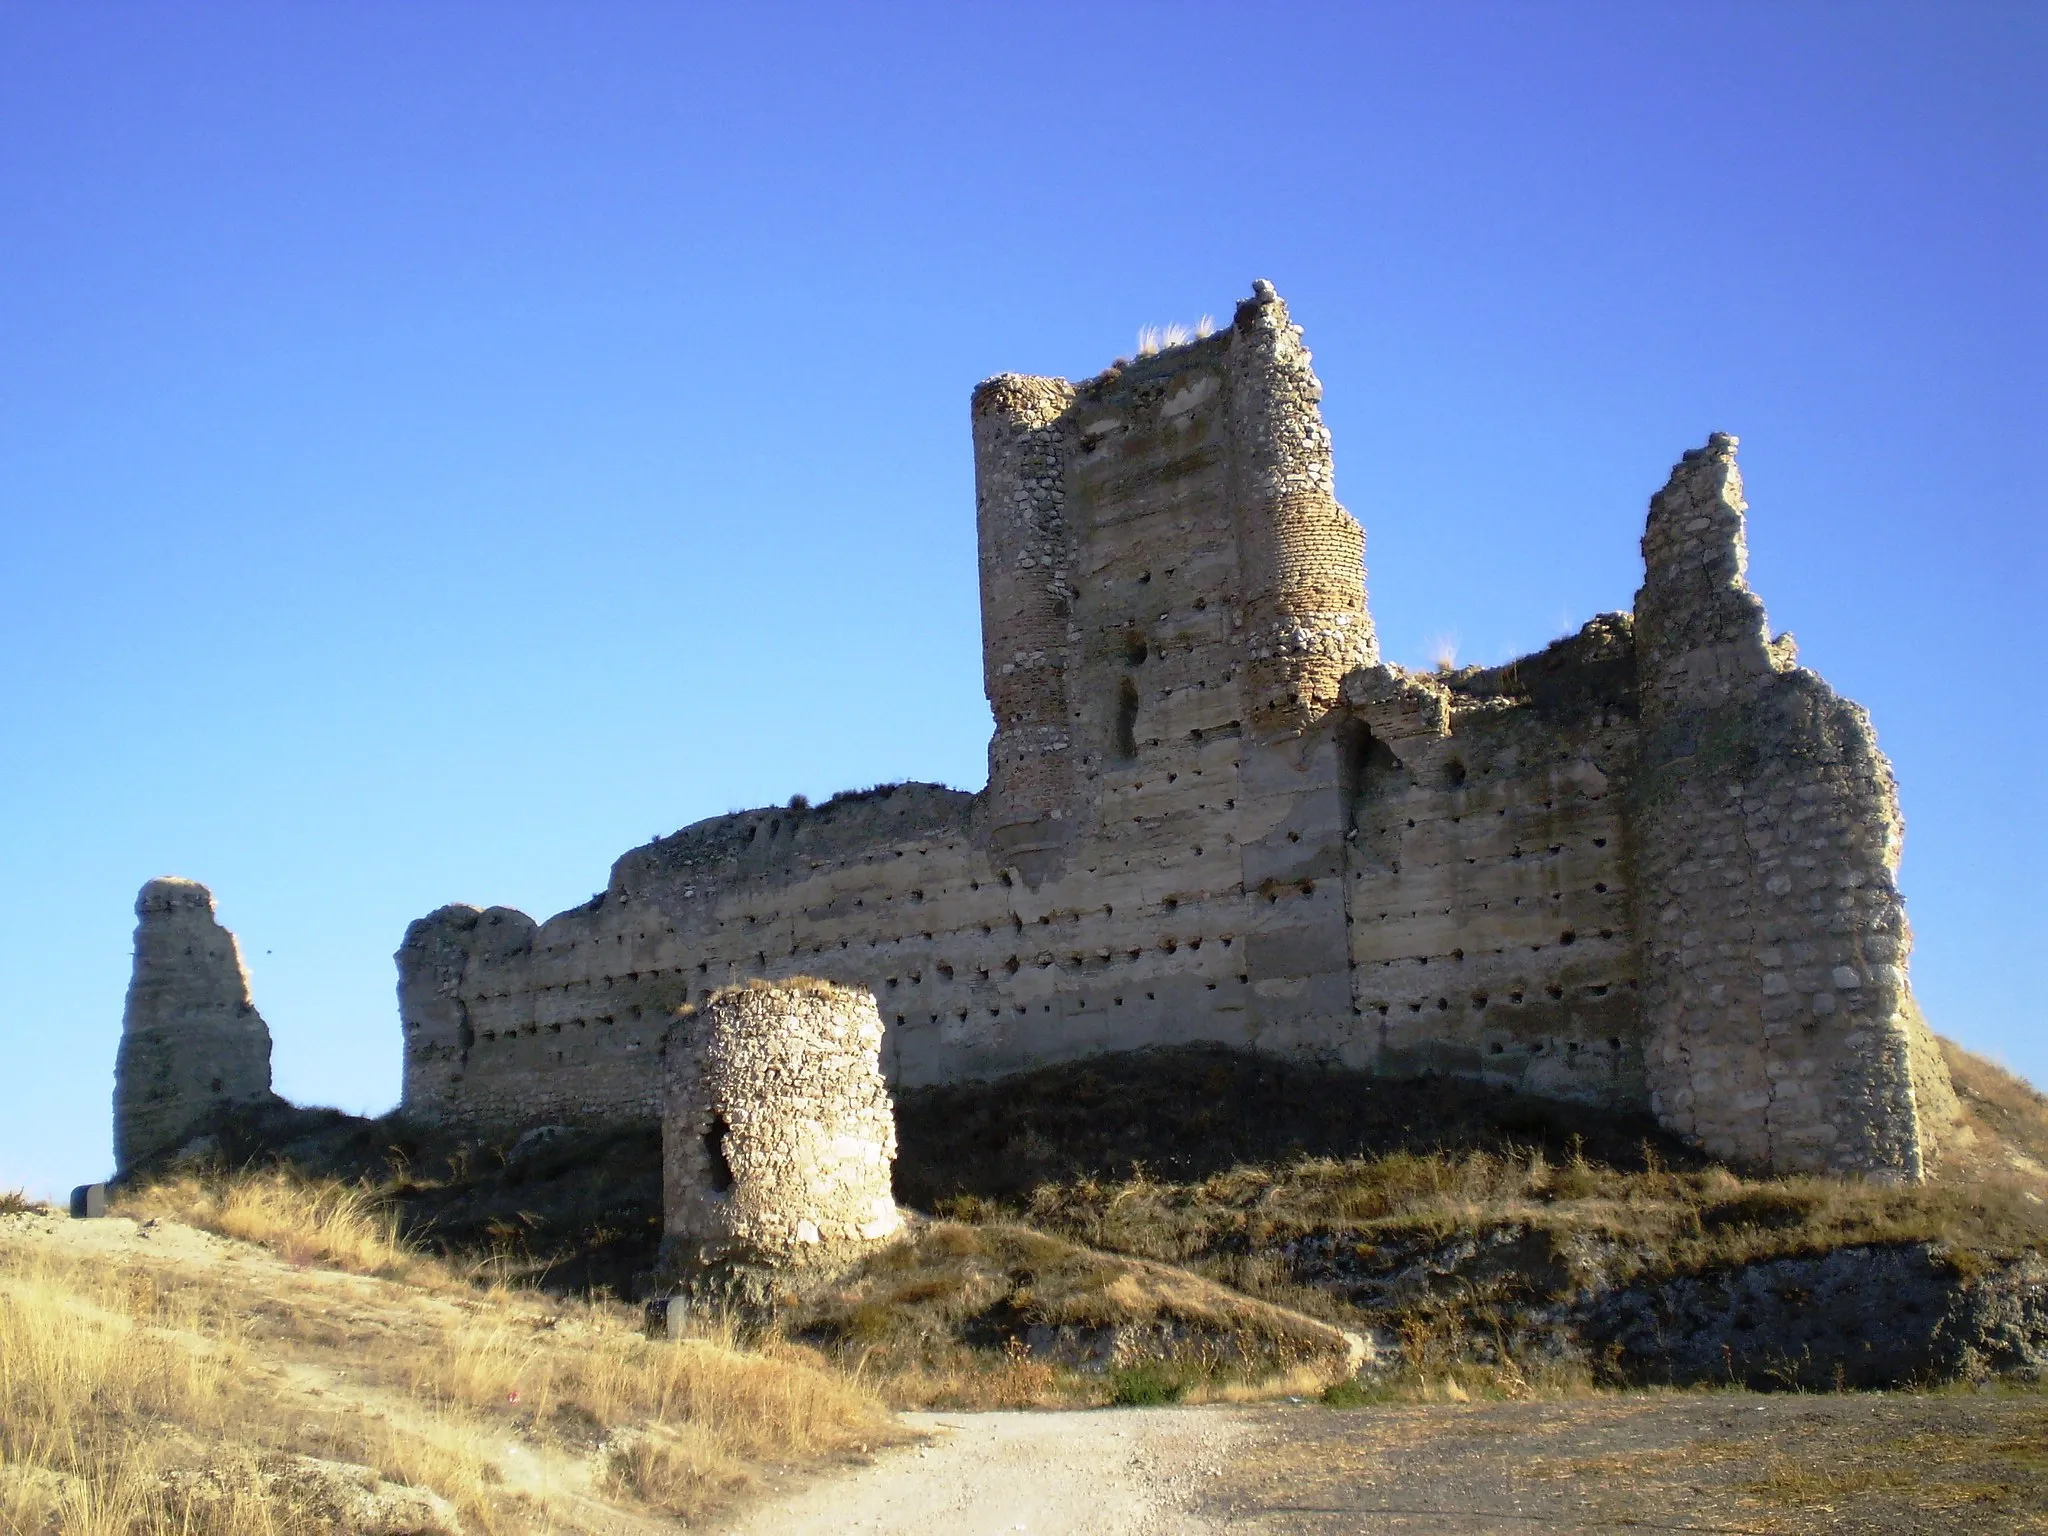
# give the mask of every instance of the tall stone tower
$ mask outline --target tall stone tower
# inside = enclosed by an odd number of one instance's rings
[[[147,882],[137,897],[133,966],[115,1072],[114,1131],[116,1166],[124,1172],[153,1156],[171,1150],[222,1110],[271,1099],[271,1042],[267,1026],[253,1004],[235,936],[216,921],[213,898],[204,884],[167,876]]]

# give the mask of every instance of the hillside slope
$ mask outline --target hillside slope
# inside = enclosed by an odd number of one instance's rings
[[[582,1532],[638,1535],[675,1529],[665,1515],[695,1516],[794,1467],[828,1464],[899,1437],[885,1410],[849,1380],[795,1356],[744,1351],[713,1340],[648,1341],[626,1309],[469,1286],[342,1218],[272,1233],[282,1253],[163,1220],[71,1220],[44,1211],[0,1214],[0,1531],[77,1536],[274,1533]],[[324,1267],[337,1260],[385,1268],[389,1278]]]

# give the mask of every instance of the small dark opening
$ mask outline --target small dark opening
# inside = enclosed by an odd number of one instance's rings
[[[1139,705],[1138,693],[1134,681],[1125,677],[1120,682],[1113,742],[1113,749],[1118,759],[1127,762],[1135,759],[1137,752],[1135,727]]]
[[[1462,761],[1453,758],[1445,766],[1443,775],[1446,788],[1454,789],[1460,787],[1466,782],[1467,770]]]
[[[724,1194],[734,1187],[734,1174],[726,1155],[725,1147],[730,1128],[724,1116],[714,1116],[710,1129],[702,1136],[709,1170],[710,1186],[714,1192]]]

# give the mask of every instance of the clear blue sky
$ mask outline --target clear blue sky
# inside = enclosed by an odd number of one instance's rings
[[[392,1104],[400,1072],[391,955],[408,920],[452,899],[553,913],[600,889],[618,852],[708,814],[897,777],[984,782],[967,394],[991,372],[1094,373],[1151,324],[1227,315],[1255,275],[1276,281],[1318,356],[1343,499],[1368,528],[1371,600],[1391,657],[1420,665],[1441,636],[1466,660],[1501,661],[1632,599],[1644,505],[1680,452],[1718,428],[1742,436],[1756,585],[1807,661],[1870,710],[1903,782],[1917,987],[1937,1027],[2048,1081],[2042,1002],[2048,728],[2041,700],[2048,400],[2048,6],[1974,3],[713,6],[644,3],[0,4],[0,1182],[51,1191],[109,1170],[108,1104],[137,885],[162,872],[205,880],[245,946],[285,1094],[364,1111]]]

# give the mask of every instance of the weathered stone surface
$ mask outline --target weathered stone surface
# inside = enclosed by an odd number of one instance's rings
[[[1685,456],[1651,506],[1636,613],[1643,736],[1636,778],[1637,938],[1642,957],[1651,1103],[1660,1119],[1719,1155],[1776,1168],[1919,1177],[1953,1108],[1937,1058],[1910,1001],[1905,972],[1910,934],[1895,878],[1903,832],[1893,777],[1865,713],[1791,660],[1791,647],[1771,642],[1762,604],[1746,585],[1745,505],[1733,437],[1718,434]]]
[[[1000,375],[973,394],[985,685],[993,716],[989,788],[976,795],[918,783],[711,819],[624,855],[600,897],[542,923],[505,908],[448,907],[414,924],[398,954],[408,1113],[476,1128],[657,1118],[659,1034],[674,1010],[741,979],[817,975],[872,992],[886,1028],[882,1070],[901,1087],[985,1078],[1111,1051],[1209,1041],[1400,1075],[1446,1073],[1596,1106],[1645,1108],[1721,1155],[1756,1164],[1917,1176],[1953,1103],[1939,1058],[1910,1008],[1891,778],[1862,713],[1797,666],[1742,580],[1742,512],[1730,438],[1689,456],[1651,508],[1640,604],[1506,666],[1417,676],[1380,660],[1365,596],[1362,531],[1337,502],[1317,379],[1284,303],[1262,283],[1226,330],[1075,382]]]
[[[216,921],[213,900],[205,885],[168,876],[145,883],[137,899],[134,958],[115,1073],[114,1118],[116,1164],[123,1171],[180,1146],[214,1114],[234,1106],[271,1099],[271,1042],[267,1027],[251,1001],[247,977],[234,936]]]
[[[677,1020],[668,1040],[663,1136],[664,1250],[671,1262],[717,1265],[732,1262],[803,1266],[842,1262],[895,1234],[902,1224],[892,1195],[890,1172],[897,1148],[893,1109],[877,1063],[884,1031],[871,994],[803,978],[725,988]]]

